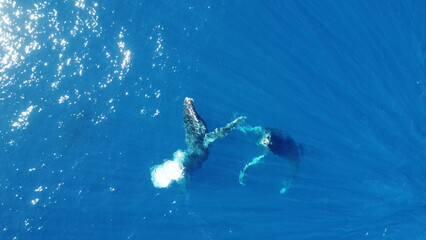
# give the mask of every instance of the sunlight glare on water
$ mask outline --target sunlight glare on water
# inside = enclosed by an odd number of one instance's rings
[[[56,166],[56,162],[64,157],[66,151],[77,132],[69,134],[67,129],[81,126],[81,119],[86,119],[93,125],[100,124],[116,111],[117,98],[126,93],[122,92],[109,92],[109,88],[117,88],[130,70],[132,63],[132,52],[127,46],[126,40],[128,35],[125,26],[103,26],[99,22],[99,11],[105,11],[97,2],[80,0],[50,1],[36,1],[32,3],[9,0],[0,0],[0,88],[1,112],[0,137],[4,143],[3,152],[21,151],[27,141],[49,145],[64,142],[62,146],[44,150],[34,148],[33,156],[26,158],[33,159],[42,156],[39,160],[29,164],[12,156],[2,158],[3,169],[10,169],[14,171],[4,171],[6,180],[15,179],[7,184],[1,183],[0,187],[4,192],[4,197],[0,204],[11,212],[18,211],[17,205],[39,207],[45,208],[49,206],[58,204],[66,199],[54,197],[61,191],[65,181],[59,177],[65,173],[65,166]],[[15,218],[19,223],[13,226],[24,226],[27,231],[39,231],[45,229],[36,221],[42,221],[42,216],[27,217],[31,214],[25,212]],[[24,133],[37,119],[41,119],[52,128],[56,128],[57,132],[53,134],[43,130],[34,137],[25,137]],[[30,196],[24,194],[25,187],[17,176],[34,177],[42,173],[50,176],[50,180],[43,178],[34,178],[38,185]],[[14,196],[18,202],[4,201],[9,196]],[[4,228],[7,233],[13,227],[9,226]],[[105,35],[104,28],[112,29]],[[79,161],[76,160],[72,167],[76,167]],[[92,110],[90,106],[96,106],[96,110]]]
[[[42,107],[42,103],[49,104],[49,99],[42,98],[38,99],[30,99],[21,93],[10,90],[13,86],[23,89],[33,89],[45,90],[50,87],[49,91],[58,92],[57,102],[71,105],[83,100],[92,101],[96,98],[97,92],[117,81],[122,80],[131,67],[131,52],[126,46],[126,29],[122,26],[114,38],[116,43],[98,44],[106,37],[103,33],[103,27],[99,24],[98,3],[88,3],[82,0],[59,3],[43,1],[34,4],[28,8],[21,5],[17,1],[7,0],[2,0],[0,6],[0,42],[2,57],[0,63],[0,87],[2,91],[2,98],[19,99],[19,102],[26,102],[31,106],[36,104]],[[91,79],[96,79],[96,86],[92,83],[82,84],[72,90],[67,86],[61,89],[61,85],[65,83],[68,85],[73,82],[88,81],[85,71],[96,71],[98,76],[90,76]],[[30,107],[26,106],[19,106],[12,115],[17,115]],[[87,48],[98,49],[103,59],[96,55],[90,54]],[[98,122],[107,117],[105,113],[93,121]],[[104,103],[113,112],[111,101],[105,101]],[[41,53],[48,58],[40,58]],[[64,89],[67,94],[60,94]],[[16,127],[16,120],[11,124]]]

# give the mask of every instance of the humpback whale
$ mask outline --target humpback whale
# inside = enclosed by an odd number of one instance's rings
[[[179,150],[175,152],[172,160],[167,160],[163,163],[155,166],[151,168],[151,179],[155,187],[160,188],[164,188],[169,187],[172,182],[180,182],[184,181],[186,177],[192,174],[196,170],[200,168],[209,155],[209,148],[210,144],[219,139],[227,136],[230,132],[241,124],[245,117],[239,117],[231,122],[220,128],[216,128],[213,132],[208,132],[206,123],[205,122],[198,113],[195,108],[193,99],[186,97],[183,104],[185,134],[186,150],[184,151]]]
[[[278,129],[272,128],[265,128],[263,135],[262,134],[261,144],[274,154],[283,158],[286,158],[293,161],[298,161],[303,151],[302,145],[296,143],[289,135],[281,133]]]
[[[239,176],[239,181],[241,185],[245,185],[246,181],[247,173],[248,169],[257,164],[261,163],[264,157],[271,153],[281,158],[292,161],[293,175],[295,175],[301,155],[303,154],[303,149],[302,145],[295,142],[289,135],[281,133],[278,129],[259,126],[255,127],[252,127],[248,125],[244,126],[240,126],[239,130],[243,132],[253,132],[261,135],[259,143],[263,150],[263,154],[252,159],[252,161],[245,165]],[[293,179],[288,180],[290,181],[285,182],[283,186],[280,191],[280,193],[285,193],[290,186]]]

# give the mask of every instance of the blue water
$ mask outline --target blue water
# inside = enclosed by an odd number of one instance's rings
[[[426,239],[426,112],[425,79],[426,5],[424,1],[125,1],[93,1],[89,0],[35,1],[1,0],[0,6],[0,239],[344,239]],[[285,161],[271,155],[251,171],[246,186],[239,185],[238,175],[243,166],[261,152],[255,135],[234,132],[213,144],[207,161],[191,178],[184,191],[175,186],[168,189],[153,188],[149,168],[171,158],[174,151],[185,148],[183,124],[182,103],[185,96],[194,98],[196,106],[210,129],[222,126],[237,116],[245,115],[249,124],[273,127],[287,133],[304,146],[304,153],[291,188],[284,194],[279,194],[280,185],[286,173]]]

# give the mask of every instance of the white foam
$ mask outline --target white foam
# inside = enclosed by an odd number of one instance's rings
[[[173,155],[173,160],[179,162],[179,163],[183,163],[184,160],[186,155],[185,152],[181,151],[182,150],[177,150]]]
[[[181,180],[184,176],[184,169],[183,162],[185,158],[185,153],[179,150],[173,154],[173,160],[167,160],[162,164],[154,166],[151,171],[151,179],[153,183],[156,188],[165,188],[169,187],[172,182]]]

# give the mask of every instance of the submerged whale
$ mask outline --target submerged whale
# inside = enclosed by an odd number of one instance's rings
[[[303,146],[295,142],[292,137],[279,131],[278,129],[260,126],[252,127],[248,125],[243,126],[239,126],[239,130],[243,132],[253,132],[257,134],[261,135],[259,143],[263,150],[263,154],[252,159],[249,163],[245,165],[239,176],[239,181],[241,185],[246,185],[247,171],[255,165],[261,163],[266,156],[271,153],[283,159],[291,161],[292,171],[292,178],[284,182],[281,188],[280,193],[284,193],[290,188],[293,178],[296,174],[300,158],[303,154]]]
[[[260,141],[261,145],[268,149],[271,152],[279,157],[288,159],[292,161],[298,161],[303,153],[303,146],[297,143],[287,134],[285,134],[278,130],[278,129],[266,127],[264,128],[264,132]]]
[[[216,128],[213,132],[208,132],[207,127],[205,122],[198,113],[195,108],[193,99],[186,97],[183,104],[186,150],[184,151],[179,150],[175,152],[172,160],[166,160],[163,164],[157,165],[151,168],[151,179],[155,187],[160,188],[165,188],[170,186],[174,181],[179,182],[184,181],[186,177],[192,174],[196,170],[200,168],[209,155],[209,145],[218,139],[225,137],[234,129],[238,127],[245,118],[246,117],[240,117],[220,128]]]

